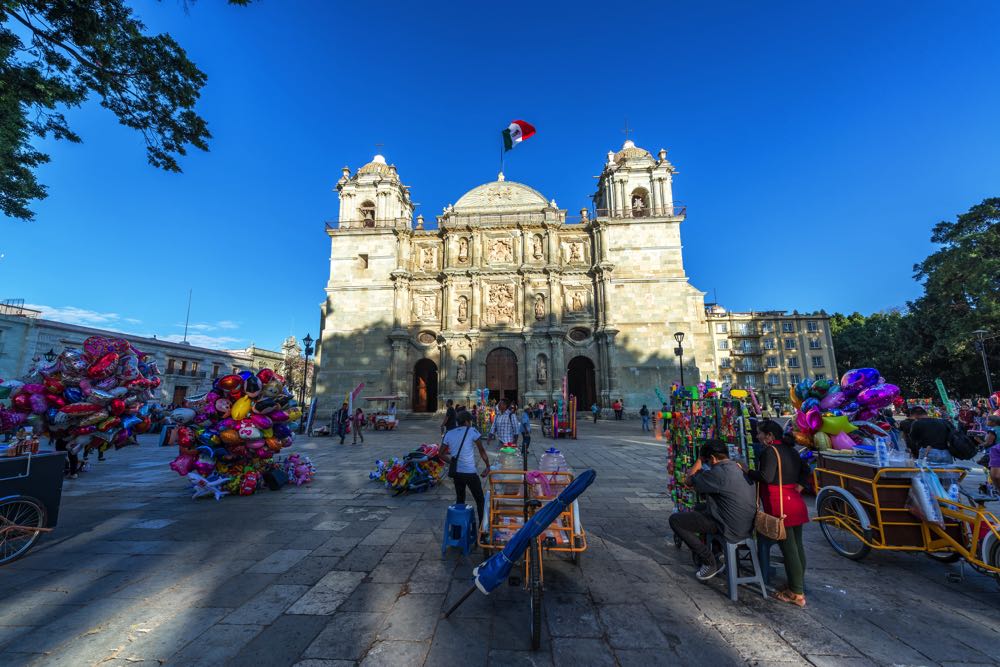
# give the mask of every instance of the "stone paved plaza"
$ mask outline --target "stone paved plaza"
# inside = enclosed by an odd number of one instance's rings
[[[597,469],[597,480],[580,502],[590,548],[579,568],[554,556],[545,562],[545,630],[540,651],[528,651],[528,595],[520,588],[503,586],[488,597],[477,593],[448,621],[440,614],[470,583],[470,570],[481,558],[440,553],[441,523],[453,493],[450,483],[424,495],[394,497],[366,477],[374,459],[400,454],[435,435],[437,422],[412,420],[395,433],[370,433],[364,446],[338,446],[326,438],[300,441],[295,449],[312,455],[320,470],[313,484],[244,498],[192,501],[182,480],[166,467],[175,453],[146,435],[142,445],[117,452],[65,487],[59,527],[23,559],[0,570],[0,665],[291,665],[323,667],[354,665],[565,665],[756,664],[871,665],[997,664],[1000,648],[1000,587],[967,569],[964,581],[954,581],[960,566],[938,564],[923,556],[877,553],[858,563],[834,555],[815,525],[807,527],[807,610],[792,608],[744,589],[737,604],[729,602],[721,576],[704,585],[694,580],[690,552],[677,550],[666,536],[670,504],[664,492],[663,445],[640,433],[637,422],[581,424],[579,441],[559,441],[572,467]],[[548,443],[536,433],[533,454]]]

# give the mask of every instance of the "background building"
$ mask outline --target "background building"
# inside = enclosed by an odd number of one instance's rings
[[[707,329],[712,342],[719,381],[731,383],[734,388],[755,389],[761,401],[771,405],[778,401],[786,408],[789,402],[788,388],[805,378],[819,379],[836,377],[837,370],[829,318],[825,312],[805,313],[778,311],[731,312],[716,304],[708,304],[706,308]]]
[[[46,353],[59,354],[65,347],[79,347],[88,336],[97,335],[122,337],[133,343],[136,348],[154,357],[161,374],[160,400],[164,405],[181,403],[184,397],[208,391],[214,379],[222,375],[267,367],[284,374],[290,368],[295,394],[299,395],[304,360],[301,356],[301,349],[293,336],[286,339],[280,352],[263,349],[252,344],[244,350],[218,350],[139,336],[42,319],[39,311],[8,303],[0,306],[0,379],[17,378],[25,374],[36,359],[42,359]]]

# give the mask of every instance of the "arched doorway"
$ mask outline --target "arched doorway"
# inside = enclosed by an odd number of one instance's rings
[[[517,358],[513,351],[506,348],[496,348],[489,353],[486,359],[486,385],[490,391],[490,398],[505,399],[509,401],[516,401],[518,396],[518,377]]]
[[[594,364],[590,359],[584,356],[577,356],[570,360],[567,369],[567,391],[577,397],[577,409],[587,411],[596,401],[597,395]]]
[[[431,359],[422,359],[415,364],[413,375],[412,408],[413,412],[436,412],[437,408],[438,376],[438,367]]]

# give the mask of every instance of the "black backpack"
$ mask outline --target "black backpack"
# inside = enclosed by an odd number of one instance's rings
[[[956,460],[967,460],[972,458],[978,453],[978,445],[965,433],[961,430],[956,428],[952,425],[950,430],[948,442],[948,450]]]

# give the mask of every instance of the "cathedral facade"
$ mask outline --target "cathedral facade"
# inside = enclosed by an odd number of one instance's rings
[[[683,332],[685,379],[689,384],[705,373],[714,375],[714,358],[706,326],[704,294],[689,284],[683,268],[680,229],[686,212],[672,200],[674,168],[661,148],[656,157],[627,140],[621,150],[608,153],[592,205],[573,217],[533,188],[502,178],[471,189],[437,217],[437,229],[426,229],[421,215],[414,220],[412,200],[395,167],[379,155],[353,173],[346,166],[336,186],[340,199],[339,223],[327,227],[331,243],[330,276],[322,309],[322,330],[317,349],[316,393],[320,415],[330,412],[362,381],[365,396],[396,396],[401,411],[434,412],[449,398],[469,405],[477,388],[488,387],[492,396],[533,402],[560,396],[564,382],[585,411],[594,401],[605,408],[620,397],[631,407],[656,404],[655,387],[666,388],[680,376],[674,332]]]

